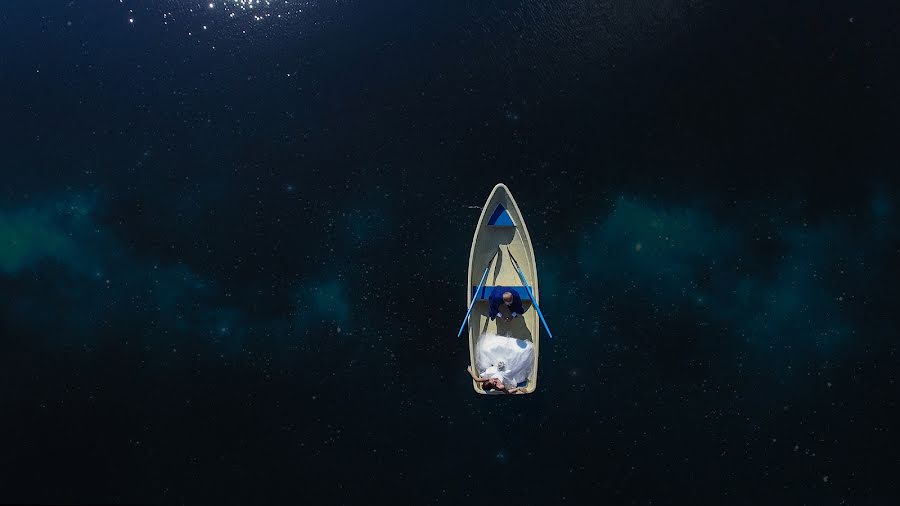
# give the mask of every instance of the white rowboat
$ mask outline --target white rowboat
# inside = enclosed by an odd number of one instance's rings
[[[532,342],[534,347],[534,362],[531,374],[522,386],[526,394],[534,392],[537,382],[540,320],[539,309],[539,288],[533,247],[524,221],[518,206],[508,188],[501,183],[494,187],[483,208],[475,232],[470,253],[466,288],[467,306],[471,308],[468,320],[469,349],[472,368],[476,371],[475,350],[479,337],[486,334],[494,334],[516,338]],[[491,320],[488,315],[488,297],[495,286],[504,286],[518,293],[526,310],[521,316],[508,321],[502,318]],[[499,392],[483,390],[480,384],[473,380],[473,387],[478,394],[494,394]]]

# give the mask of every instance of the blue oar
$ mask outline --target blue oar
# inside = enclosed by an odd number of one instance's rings
[[[550,338],[553,337],[551,332],[541,311],[535,298],[533,291],[527,282],[517,262],[509,250],[507,245],[507,251],[522,282],[528,291],[534,306]]]
[[[466,324],[468,321],[471,312],[474,306],[474,304],[478,299],[476,296],[480,290],[484,283],[488,274],[491,264],[499,251],[500,251],[499,247],[493,256],[492,256],[487,265],[478,287],[475,292],[472,296],[472,300],[463,321],[461,326],[457,337],[460,337]]]

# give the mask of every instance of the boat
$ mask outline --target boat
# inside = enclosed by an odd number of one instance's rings
[[[531,342],[534,347],[534,364],[528,379],[518,385],[526,393],[534,393],[537,383],[540,324],[547,325],[539,308],[539,287],[533,246],[520,209],[506,185],[499,183],[492,190],[482,210],[476,226],[469,257],[466,285],[467,314],[462,326],[468,325],[468,337],[470,364],[475,371],[475,349],[480,337],[489,334],[511,337]],[[491,320],[488,315],[488,298],[495,286],[501,286],[518,293],[526,310],[521,316],[507,321],[501,318]],[[501,393],[494,390],[485,391],[479,382],[472,381],[473,387],[478,394],[496,394]]]

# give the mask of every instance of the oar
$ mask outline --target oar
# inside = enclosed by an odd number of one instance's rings
[[[492,263],[497,254],[500,250],[499,245],[497,250],[488,262],[478,287],[472,297],[472,300],[463,321],[461,326],[457,337],[460,337],[467,322],[475,302],[479,299],[475,297],[481,289],[485,281]]]
[[[528,291],[534,306],[550,338],[553,337],[551,332],[534,296],[533,290],[532,290],[520,268],[518,263],[507,246],[507,251],[509,256],[512,261],[521,281]]]

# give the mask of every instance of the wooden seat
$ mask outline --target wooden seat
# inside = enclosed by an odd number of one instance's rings
[[[471,289],[475,300],[487,300],[496,286],[483,286],[476,295],[477,286],[472,286]],[[518,294],[523,302],[527,301],[531,301],[531,298],[527,288],[524,286],[504,286],[509,291],[518,293]]]

